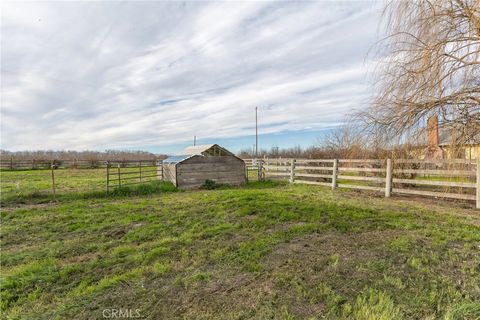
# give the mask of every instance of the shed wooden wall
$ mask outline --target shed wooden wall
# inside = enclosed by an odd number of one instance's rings
[[[243,160],[233,156],[195,156],[177,164],[177,186],[181,188],[194,188],[202,186],[205,182],[205,180],[212,180],[220,184],[239,185],[246,182],[245,171],[245,164]]]
[[[175,164],[163,164],[163,180],[166,181],[172,182],[175,185],[177,185],[176,176],[176,171]]]

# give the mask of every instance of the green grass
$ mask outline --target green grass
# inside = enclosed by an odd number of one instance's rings
[[[110,308],[138,310],[143,319],[306,319],[310,318],[345,319],[478,319],[480,314],[480,218],[475,210],[461,208],[454,203],[424,203],[403,199],[386,200],[369,194],[276,182],[252,182],[244,187],[178,192],[170,185],[160,183],[118,190],[107,197],[100,192],[89,196],[89,182],[81,176],[71,178],[69,184],[82,191],[81,197],[64,189],[55,202],[38,202],[35,197],[26,197],[40,181],[36,172],[24,171],[8,177],[11,185],[17,179],[22,182],[15,194],[26,194],[22,199],[11,194],[2,211],[1,240],[1,317],[8,319],[103,319],[102,310]],[[94,171],[83,170],[86,179],[102,185],[102,177]]]

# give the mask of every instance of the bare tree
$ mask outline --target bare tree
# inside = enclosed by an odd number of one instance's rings
[[[361,134],[349,124],[346,124],[331,131],[319,141],[319,145],[330,154],[330,158],[338,158],[342,159],[357,158],[363,158],[366,152],[366,142]]]
[[[296,158],[319,159],[366,159],[370,158],[379,159],[384,159],[394,154],[393,150],[387,151],[384,144],[384,140],[374,135],[366,135],[362,128],[357,127],[354,122],[347,120],[343,125],[333,129],[327,133],[318,138],[314,144],[305,148],[298,146],[287,148],[280,148],[277,146],[272,146],[270,150],[266,149],[259,150],[259,156],[271,158]],[[250,148],[242,149],[238,154],[239,156],[246,159],[255,157],[254,151]]]
[[[378,44],[379,62],[375,71],[377,96],[370,110],[361,114],[371,129],[391,139],[395,137],[400,141],[425,126],[426,120],[429,116],[438,115],[442,124],[453,132],[451,143],[458,145],[466,143],[480,134],[480,0],[395,1],[387,2],[384,13],[384,22],[387,27],[387,37]]]

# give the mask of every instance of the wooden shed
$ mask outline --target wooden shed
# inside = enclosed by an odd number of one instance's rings
[[[216,144],[210,145],[202,145],[189,147],[173,156],[168,158],[163,161],[163,177],[165,181],[169,181],[180,188],[197,188],[203,185],[207,179],[220,184],[239,185],[246,182],[245,162],[229,151]]]

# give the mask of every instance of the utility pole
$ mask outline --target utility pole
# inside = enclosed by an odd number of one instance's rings
[[[256,135],[255,152],[255,157],[258,158],[258,107],[255,107],[255,113],[256,129]]]
[[[196,146],[196,135],[194,135],[193,146]]]

